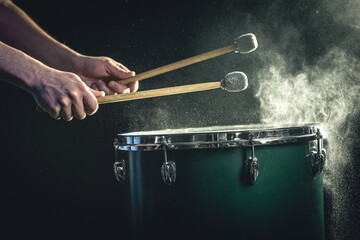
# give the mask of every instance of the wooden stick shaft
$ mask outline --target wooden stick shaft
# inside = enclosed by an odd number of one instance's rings
[[[99,104],[104,104],[118,102],[135,100],[149,98],[171,95],[201,91],[209,90],[219,88],[221,88],[221,82],[209,82],[207,83],[203,83],[187,85],[174,87],[164,88],[151,90],[141,91],[133,93],[122,94],[114,95],[110,95],[102,97],[97,98]]]
[[[234,51],[234,45],[231,45],[211,51],[192,57],[173,63],[164,66],[151,70],[138,74],[133,77],[117,81],[120,83],[126,85],[133,82],[142,80],[162,74],[168,72],[196,63],[209,59],[228,53]]]

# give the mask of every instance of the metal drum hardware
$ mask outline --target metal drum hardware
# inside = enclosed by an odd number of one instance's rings
[[[317,145],[317,151],[313,150],[310,154],[311,161],[312,173],[313,177],[315,177],[319,175],[322,171],[325,163],[326,157],[326,151],[327,150],[323,149],[323,137],[319,129],[318,128],[316,133]]]
[[[253,186],[256,182],[258,178],[259,174],[259,169],[258,160],[255,156],[255,152],[253,136],[252,132],[249,136],[249,141],[251,145],[251,156],[245,159],[245,164],[244,162],[245,169],[245,173],[249,183]]]
[[[117,138],[115,138],[113,143],[115,151],[115,161],[113,165],[114,173],[116,178],[119,182],[124,184],[126,179],[126,164],[125,160],[118,160],[118,155],[119,143]]]
[[[163,144],[164,154],[164,161],[161,168],[161,175],[164,182],[168,185],[172,185],[175,183],[176,177],[176,166],[175,162],[169,161],[171,162],[168,162],[167,157],[167,147],[166,143]]]
[[[125,160],[119,160],[121,161],[116,161],[113,166],[114,170],[114,175],[115,173],[116,178],[119,182],[124,184],[126,180],[126,164]]]

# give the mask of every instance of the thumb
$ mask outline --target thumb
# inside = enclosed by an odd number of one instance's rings
[[[127,71],[121,68],[115,64],[111,63],[113,64],[108,65],[108,73],[113,77],[120,79],[124,79],[132,77],[135,75],[135,72],[131,71]]]
[[[103,91],[98,91],[91,88],[89,88],[90,92],[96,97],[100,97],[105,96],[105,92]]]

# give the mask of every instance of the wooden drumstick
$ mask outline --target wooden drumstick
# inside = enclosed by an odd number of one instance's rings
[[[236,53],[240,53],[245,54],[249,53],[255,50],[258,46],[257,40],[254,34],[250,33],[242,35],[235,39],[234,44],[195,56],[173,63],[151,70],[144,72],[127,79],[119,80],[118,82],[126,85],[133,82],[142,80],[146,79],[168,72],[196,63],[216,57],[233,51]]]
[[[221,87],[220,82],[209,82],[207,83],[193,84],[174,87],[163,88],[151,90],[141,91],[133,93],[122,94],[114,95],[110,95],[102,97],[97,98],[99,104],[104,104],[116,102],[128,101],[141,99],[157,97],[164,96],[180,94],[185,93],[201,91],[215,89]]]
[[[97,98],[99,104],[104,104],[118,102],[135,100],[149,98],[164,96],[195,92],[209,90],[213,89],[222,88],[230,92],[237,92],[245,90],[247,88],[248,82],[247,78],[245,74],[241,72],[233,72],[226,75],[224,79],[220,82],[211,82],[195,84],[164,88],[151,90],[141,91],[133,93],[113,95],[106,96]]]
[[[164,88],[151,90],[141,91],[133,93],[120,94],[116,95],[110,95],[101,97],[97,97],[98,104],[104,104],[118,102],[129,101],[148,98],[180,94],[194,92],[216,89],[221,88],[229,92],[238,92],[242,91],[246,89],[248,85],[248,80],[246,75],[242,72],[237,71],[228,74],[219,82],[211,82],[195,84]],[[38,105],[35,109],[39,112],[44,112]]]

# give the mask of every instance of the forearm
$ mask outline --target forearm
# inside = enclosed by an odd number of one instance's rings
[[[37,60],[20,51],[0,42],[0,79],[17,86],[22,88],[31,93],[32,93],[36,87],[37,81],[37,77],[40,72],[46,71],[50,71],[52,69]]]
[[[20,50],[44,63],[49,66],[64,71],[76,72],[76,59],[78,58],[79,54],[66,46],[57,41],[40,28],[28,15],[13,3],[10,1],[4,0],[0,0],[0,40]]]

